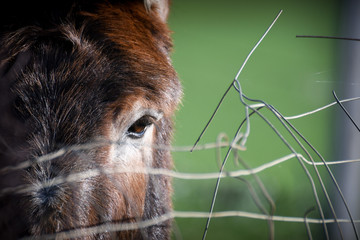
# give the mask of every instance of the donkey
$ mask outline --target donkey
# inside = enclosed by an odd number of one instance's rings
[[[154,168],[172,169],[172,163],[169,148],[172,136],[173,123],[172,118],[182,95],[181,87],[170,59],[172,44],[169,30],[166,24],[169,7],[169,0],[131,0],[79,1],[52,2],[30,1],[24,2],[11,1],[7,7],[0,10],[0,166],[0,239],[15,239],[23,237],[37,238],[80,229],[84,230],[84,235],[78,235],[77,239],[169,239],[171,232],[171,220],[157,222],[152,225],[119,231],[107,229],[95,232],[86,232],[91,227],[135,223],[156,218],[172,210],[171,196],[172,190],[170,177],[147,174],[145,169]],[[99,174],[66,181],[67,177],[99,169]],[[62,154],[39,162],[40,156],[48,156],[62,150]],[[122,167],[135,171],[113,172],[107,170]],[[54,179],[66,179],[58,183]]]

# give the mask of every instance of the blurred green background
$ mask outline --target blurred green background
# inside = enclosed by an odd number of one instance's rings
[[[340,1],[331,0],[321,1],[295,1],[289,0],[267,1],[261,0],[245,1],[225,0],[221,1],[197,0],[173,0],[169,21],[174,40],[173,62],[184,88],[184,97],[176,118],[175,146],[188,146],[193,144],[211,115],[221,97],[233,79],[245,58],[273,20],[280,9],[284,11],[276,24],[250,59],[239,79],[245,94],[252,98],[261,99],[274,106],[285,116],[295,115],[312,110],[334,101],[331,91],[335,89],[336,75],[337,42],[332,40],[295,38],[296,35],[338,35]],[[295,158],[258,174],[272,197],[276,205],[275,215],[304,217],[305,212],[316,205],[309,181],[299,163]],[[251,117],[251,133],[247,143],[247,150],[239,152],[241,158],[251,167],[256,167],[291,153],[268,126],[258,117]],[[209,211],[216,180],[188,180],[174,179],[174,208],[178,211]],[[206,239],[267,239],[269,234],[266,221],[236,217],[212,219]],[[331,142],[332,137],[333,109],[329,109],[311,116],[291,121],[328,161],[333,161]],[[199,144],[215,142],[218,134],[224,132],[231,138],[245,116],[244,108],[236,92],[231,90],[209,128]],[[246,184],[238,179],[226,178],[221,181],[214,211],[234,210],[261,213],[252,199]],[[214,149],[190,153],[174,152],[175,170],[181,172],[201,173],[219,171]],[[174,233],[184,239],[201,239],[207,219],[176,218]],[[275,239],[307,239],[305,223],[287,223],[275,222]],[[298,151],[301,150],[267,110],[262,110]],[[313,239],[324,239],[324,234],[320,225],[311,225]],[[244,167],[235,165],[231,155],[225,170],[241,169]],[[253,177],[249,176],[244,178],[250,182],[260,195],[259,187]],[[318,211],[312,211],[308,217],[319,218]],[[263,196],[261,200],[265,207],[270,208]],[[326,173],[320,169],[326,182]],[[223,157],[227,149],[222,149]]]

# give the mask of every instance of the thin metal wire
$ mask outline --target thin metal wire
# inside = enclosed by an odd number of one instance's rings
[[[265,186],[261,180],[259,176],[252,172],[251,172],[251,176],[254,178],[258,185],[263,195],[267,201],[270,207],[270,212],[267,211],[262,213],[269,215],[268,225],[270,234],[269,239],[271,240],[275,238],[274,233],[275,235],[275,228],[274,223],[271,217],[272,216],[274,215],[276,207],[275,208],[275,203],[271,196],[267,190]],[[246,164],[246,162],[241,159],[240,160],[241,164],[247,169],[251,171],[251,168]]]
[[[228,93],[232,87],[232,84],[230,84],[230,85],[226,90],[224,94],[222,96],[214,111],[211,116],[204,128],[195,142],[193,146],[190,150],[191,153],[195,148],[205,132],[209,126],[215,116],[223,101]]]
[[[69,152],[76,151],[92,149],[96,147],[106,146],[112,144],[128,144],[124,142],[97,141],[94,141],[89,143],[64,147],[58,150],[41,156],[31,161],[24,161],[19,164],[14,166],[10,166],[0,169],[0,174],[4,174],[12,171],[24,169],[31,166],[32,164],[47,161],[49,161],[62,156]],[[220,143],[217,142],[213,143],[207,143],[200,145],[196,144],[196,146],[174,146],[156,145],[146,146],[156,149],[169,150],[173,152],[181,152],[198,151],[211,149],[219,147],[223,148],[229,146],[229,142],[222,142]],[[317,109],[304,113],[292,116],[283,116],[284,119],[289,120],[297,119],[305,117],[316,113],[326,109],[333,106],[337,104],[337,102],[333,102]],[[357,162],[359,160],[355,159],[356,160],[344,160],[332,162],[327,162],[328,165],[337,164]],[[344,99],[338,102],[342,103],[360,100],[360,97],[356,97],[354,98]],[[266,105],[262,104],[250,104],[250,108],[264,107]],[[247,149],[242,146],[238,145],[234,145],[233,148],[243,151]],[[323,162],[315,162],[314,165],[323,165]],[[230,85],[233,86],[233,84]]]
[[[296,155],[296,157],[301,165],[310,182],[314,196],[320,214],[322,219],[325,219],[324,213],[320,202],[314,181],[310,173],[303,163],[300,159],[295,150],[283,136],[275,127],[271,122],[260,113],[258,111],[258,114],[266,123],[276,134],[291,152]],[[327,239],[329,239],[329,237],[327,227],[324,223],[323,225],[324,231]],[[281,121],[280,122],[284,125]]]
[[[348,117],[360,133],[360,129],[353,119],[350,114],[342,104],[339,100],[335,92],[336,91],[332,91],[333,95],[336,100],[336,101]]]
[[[132,230],[149,227],[149,226],[156,225],[174,218],[209,218],[209,212],[185,211],[172,211],[159,216],[152,219],[144,220],[134,223],[107,223],[96,226],[72,230],[61,232],[54,234],[42,235],[40,239],[57,239],[57,240],[83,237],[99,233]],[[269,220],[269,216],[265,214],[254,213],[250,212],[238,211],[224,211],[220,212],[212,212],[212,218],[238,217],[260,220]],[[302,223],[306,222],[309,224],[330,224],[335,223],[334,219],[319,219],[300,217],[278,216],[272,216],[271,219],[277,222],[298,223]],[[341,223],[348,223],[351,221],[347,219],[337,219]],[[33,235],[28,237],[22,238],[24,240],[30,240],[34,239]],[[356,223],[360,225],[360,220],[357,220]]]
[[[50,179],[51,181],[40,183],[36,186],[28,185],[21,185],[14,187],[5,188],[0,191],[0,197],[10,194],[25,194],[40,188],[50,187],[59,184],[75,182],[105,174],[139,173],[153,175],[163,175],[178,179],[189,180],[202,180],[217,179],[219,176],[219,172],[199,173],[193,173],[179,172],[171,170],[158,168],[125,168],[121,167],[111,168],[102,168],[100,169],[97,168],[77,173],[73,173],[66,176],[60,176]],[[311,162],[298,153],[293,153],[248,170],[243,169],[239,170],[223,172],[220,176],[222,178],[232,177],[233,178],[244,176],[250,176],[267,170],[294,158],[298,158],[308,165],[313,165],[315,164]],[[360,158],[355,160],[344,160],[329,162],[327,162],[327,165],[335,165],[355,163],[360,163]],[[315,165],[324,166],[326,165],[322,162],[316,162]]]
[[[235,79],[233,80],[231,85],[233,85],[235,81],[237,81],[238,78],[243,69],[253,53],[268,33],[282,13],[282,9],[280,11],[267,29],[260,39],[252,49],[246,58],[235,77]],[[205,240],[208,230],[211,218],[211,214],[213,211],[214,206],[216,199],[219,186],[221,178],[219,177],[218,178],[215,187],[215,188],[211,204],[209,217],[208,217],[204,231],[202,239]],[[246,106],[245,110],[246,114],[246,118],[247,128],[245,133],[242,137],[240,145],[244,146],[248,137],[250,133],[250,123],[248,109]],[[223,162],[219,172],[219,176],[221,175],[226,164],[228,158],[231,151],[232,147],[230,146],[226,155]],[[239,127],[237,131],[233,140],[233,143],[236,143],[237,138],[241,127]],[[227,90],[222,99],[225,97],[228,92],[228,90]],[[240,97],[243,102],[243,100],[241,94],[240,93]],[[213,115],[214,116],[215,112]]]
[[[232,149],[232,147],[231,145],[228,149],[228,150],[221,166],[218,177],[216,182],[214,191],[213,195],[209,212],[210,213],[208,218],[207,219],[206,225],[204,231],[204,233],[202,238],[203,240],[207,237],[206,236],[209,226],[211,220],[211,216],[213,211],[216,199],[217,194],[220,184],[221,179],[220,175],[222,174],[226,163]],[[240,126],[236,133],[234,139],[233,137],[233,142],[235,141],[240,131]]]
[[[316,113],[326,109],[337,104],[337,102],[333,102],[329,104],[314,110],[304,113],[298,115],[290,116],[284,116],[284,119],[289,120],[297,119],[300,118],[308,116]],[[360,100],[360,97],[356,97],[354,98],[345,99],[338,102],[343,103],[347,102]]]
[[[235,89],[249,101],[258,102],[266,106],[272,111],[286,129],[292,136],[296,141],[302,149],[305,152],[312,162],[314,162],[311,156],[305,148],[299,141],[287,126],[288,124],[296,133],[296,134],[300,136],[306,143],[316,154],[323,162],[335,185],[337,189],[346,208],[351,220],[354,220],[348,206],[347,202],[344,197],[340,188],[333,174],[329,168],[328,168],[326,163],[324,159],[321,155],[306,139],[296,128],[283,117],[283,115],[272,106],[268,104],[261,100],[257,100],[251,99],[245,96],[241,91],[240,83],[237,81],[238,86],[234,85]],[[337,219],[336,214],[334,209],[330,198],[327,192],[326,188],[318,171],[315,164],[313,164],[317,176],[325,195],[330,207],[331,211],[334,216],[335,220]],[[356,237],[359,239],[356,228],[353,222],[352,223]],[[343,235],[339,223],[337,223],[338,228],[340,232],[341,238]],[[248,105],[243,101],[241,102],[245,105]],[[285,120],[286,124],[282,121]],[[322,210],[319,208],[320,212]],[[307,176],[310,177],[310,175]],[[326,226],[323,227],[326,228]]]
[[[330,177],[334,184],[340,196],[348,214],[351,220],[352,225],[355,233],[356,239],[359,239],[359,236],[350,210],[347,202],[341,190],[340,186],[339,186],[335,177],[333,173],[329,167],[327,163],[323,157],[316,149],[290,122],[283,118],[284,120],[302,139],[315,153],[320,159],[323,162],[326,169],[330,176]],[[331,203],[330,199],[326,192],[326,196],[331,208],[333,215],[336,216]],[[313,165],[316,171],[317,171],[316,165],[315,164]],[[321,178],[319,179],[322,185],[323,185]],[[276,113],[280,114],[278,111]],[[323,190],[325,191],[324,187]],[[339,224],[338,225],[340,228]],[[340,232],[341,234],[341,229]]]
[[[341,37],[332,36],[328,36],[312,35],[298,35],[295,37],[300,38],[312,38],[329,39],[341,40],[356,41],[360,41],[360,39],[358,38]]]
[[[261,191],[264,192],[264,188],[266,193],[264,194],[267,199],[269,198],[271,202],[270,207],[270,213],[268,212],[261,202],[261,201],[253,186],[252,186],[250,182],[245,179],[245,178],[238,177],[236,178],[242,181],[246,184],[252,198],[255,204],[262,213],[269,216],[269,218],[267,222],[268,223],[269,233],[269,239],[272,240],[275,238],[275,229],[274,222],[272,218],[274,214],[275,209],[275,205],[272,199],[264,187],[261,181],[260,180],[261,186],[259,187],[263,190]],[[257,174],[253,176],[257,177]]]
[[[310,154],[294,134],[285,123],[282,118],[282,114],[278,111],[272,106],[261,100],[250,99],[250,98],[244,95],[244,99],[245,98],[250,101],[255,102],[260,102],[264,104],[270,110],[285,128],[287,132],[291,134],[292,137],[306,154],[313,163],[314,161]],[[299,161],[302,167],[305,171],[307,176],[311,183],[313,190],[314,196],[318,206],[321,216],[324,217],[323,211],[316,190],[314,182],[310,174],[303,163]],[[331,211],[336,221],[337,217],[330,198],[327,192],[326,188],[318,171],[315,165],[313,165],[318,179],[320,183],[325,195],[330,207]],[[281,137],[282,141],[289,147],[291,147],[289,149],[295,153],[293,148],[287,143],[283,137]],[[329,238],[328,233],[326,226],[327,225],[324,225],[324,229],[327,239]],[[299,136],[302,136],[295,128],[291,125],[293,129],[297,132]],[[262,116],[261,116],[267,123],[270,126],[267,119]],[[339,230],[341,234],[341,228],[339,224],[337,223]],[[277,132],[277,131],[273,126],[272,128],[273,130]],[[306,143],[310,146],[312,145],[308,142]],[[238,88],[239,92],[240,94],[240,88]]]
[[[308,217],[307,217],[311,212],[315,210],[315,208],[313,207],[309,209],[309,211],[308,209],[304,215],[305,225],[307,233],[309,240],[312,240],[312,236],[310,226],[308,221]]]
[[[0,174],[6,174],[10,172],[27,168],[35,164],[53,160],[59,157],[61,157],[68,153],[78,151],[91,150],[95,148],[112,145],[119,145],[130,144],[126,142],[116,141],[118,142],[111,141],[107,141],[103,140],[101,141],[97,140],[92,142],[64,147],[58,150],[38,157],[32,160],[24,161],[17,165],[4,167],[5,168],[0,169]],[[139,145],[132,143],[132,145],[143,147],[148,147],[153,149],[168,150],[174,152],[189,152],[190,150],[195,151],[207,150],[209,149],[230,147],[230,143],[226,142],[214,143],[209,143],[198,145],[194,148],[191,146],[174,146],[154,144],[150,145],[144,144]],[[243,151],[246,149],[240,145],[234,144],[233,147],[238,150]]]

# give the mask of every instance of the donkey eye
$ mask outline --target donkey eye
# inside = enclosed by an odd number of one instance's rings
[[[143,116],[132,124],[128,129],[126,134],[130,137],[132,138],[136,138],[137,139],[143,137],[148,127],[152,125],[153,123],[153,118],[150,116]]]

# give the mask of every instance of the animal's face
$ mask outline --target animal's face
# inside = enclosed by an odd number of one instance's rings
[[[181,89],[170,61],[171,40],[166,25],[167,1],[145,1],[126,1],[122,3],[74,4],[67,14],[57,16],[60,20],[24,25],[3,32],[1,40],[4,50],[1,54],[1,97],[4,101],[1,107],[2,115],[0,123],[1,150],[0,157],[2,167],[19,164],[24,161],[32,162],[27,168],[1,174],[1,189],[11,186],[26,186],[28,190],[0,196],[6,210],[14,211],[13,216],[2,217],[1,222],[6,223],[20,217],[19,227],[4,227],[4,233],[17,237],[26,234],[39,235],[112,222],[132,222],[152,218],[171,209],[171,191],[170,180],[162,176],[153,176],[141,173],[147,168],[171,168],[172,164],[169,152],[151,146],[170,144],[172,124],[171,118],[181,95]],[[122,232],[117,236],[128,237],[168,238],[169,225],[148,227],[142,231]],[[60,150],[65,152],[39,163],[38,158]],[[108,172],[120,167],[131,172]],[[112,233],[103,233],[92,237],[111,237]],[[78,179],[70,180],[73,175],[78,173]],[[95,171],[99,172],[94,175],[84,175]]]

